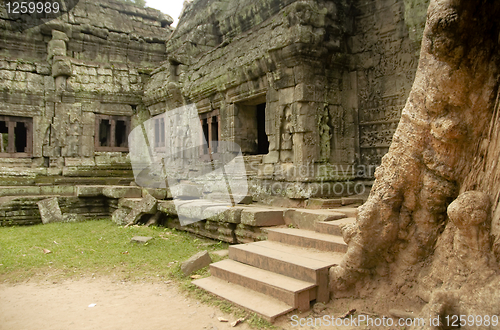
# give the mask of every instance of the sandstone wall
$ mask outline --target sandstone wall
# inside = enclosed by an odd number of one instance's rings
[[[129,182],[132,177],[127,153],[122,151],[95,151],[96,115],[122,116],[131,118],[133,124],[139,120],[144,86],[153,68],[166,59],[165,43],[171,32],[171,18],[153,9],[143,9],[112,1],[80,1],[76,7],[59,18],[42,25],[20,32],[10,23],[2,6],[0,17],[0,115],[32,118],[32,145],[27,156],[12,155],[0,157],[0,185],[37,184],[114,183]]]
[[[405,22],[405,13],[413,28],[419,18],[426,16],[409,5],[408,1],[396,1],[379,0],[375,1],[355,1],[356,10],[354,35],[349,40],[350,51],[353,57],[354,69],[351,73],[351,77],[355,79],[357,104],[359,115],[359,129],[360,163],[366,165],[379,165],[383,156],[387,152],[413,82],[418,62],[420,45],[418,41],[410,38],[407,19]],[[420,33],[414,30],[413,34]],[[426,8],[425,4],[420,6]]]
[[[318,1],[312,2],[292,1],[280,2],[267,0],[257,1],[193,1],[185,11],[176,30],[167,44],[169,61],[154,71],[146,89],[144,101],[151,115],[189,103],[195,102],[200,113],[220,112],[221,139],[238,142],[244,152],[251,154],[256,135],[253,123],[248,121],[255,106],[265,103],[265,131],[269,141],[269,150],[263,154],[262,164],[256,164],[259,182],[255,186],[265,189],[275,182],[288,183],[277,193],[292,197],[320,196],[325,183],[373,178],[374,170],[387,150],[412,83],[418,60],[418,42],[410,38],[407,25],[415,26],[405,21],[405,5],[403,1],[357,1],[347,4],[341,1]],[[359,164],[372,166],[366,170],[357,170]],[[414,12],[413,8],[407,8],[406,14]]]

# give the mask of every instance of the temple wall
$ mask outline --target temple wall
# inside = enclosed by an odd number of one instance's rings
[[[91,2],[81,1],[69,12],[45,24],[20,32],[10,25],[5,12],[0,12],[0,132],[3,138],[0,153],[0,185],[81,184],[97,183],[102,184],[128,184],[133,178],[128,157],[127,134],[135,123],[140,120],[144,85],[153,69],[166,59],[165,42],[171,33],[171,18],[153,9],[142,9],[112,1]],[[6,127],[12,124],[14,129]]]

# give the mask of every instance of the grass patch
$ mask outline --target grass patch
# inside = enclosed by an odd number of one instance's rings
[[[98,220],[78,223],[59,223],[22,227],[0,227],[0,280],[21,281],[36,275],[55,276],[108,275],[112,273],[124,279],[133,280],[148,277],[171,277],[176,265],[197,252],[206,249],[210,251],[227,248],[227,244],[196,238],[187,233],[170,229],[155,227],[132,227],[126,228],[117,226],[109,220]],[[129,242],[133,236],[150,236],[154,239],[143,245]],[[51,250],[51,253],[43,254],[43,249]]]
[[[249,313],[191,284],[192,279],[184,276],[180,269],[180,263],[201,250],[215,251],[228,248],[229,244],[196,237],[188,233],[168,228],[135,226],[126,228],[117,226],[107,219],[74,223],[58,223],[21,227],[0,227],[0,282],[17,282],[24,281],[34,276],[44,279],[72,278],[90,276],[115,276],[119,279],[131,281],[149,279],[170,280],[177,282],[183,292],[207,304],[218,307],[221,311],[233,314],[237,317],[247,317],[245,322],[258,329],[277,329],[273,325],[257,315]],[[150,236],[154,239],[143,245],[129,242],[133,236]],[[207,266],[193,274],[203,277],[210,276]],[[213,254],[211,259],[215,262],[224,259]],[[43,249],[51,250],[44,254]]]

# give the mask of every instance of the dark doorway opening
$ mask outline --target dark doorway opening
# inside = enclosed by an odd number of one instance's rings
[[[213,116],[212,118],[211,116],[211,149],[212,153],[217,153],[218,149],[219,132],[218,131],[219,127],[218,122],[218,118],[217,116]]]
[[[9,144],[8,128],[7,123],[6,121],[0,121],[0,152],[4,153],[7,152]]]
[[[205,140],[203,146],[203,153],[206,154],[208,153],[209,138],[209,134],[208,119],[206,118],[204,119],[202,119],[202,127],[203,133]]]
[[[257,130],[257,154],[267,154],[269,151],[269,142],[268,137],[265,130],[265,121],[266,117],[265,113],[266,109],[266,103],[257,104],[256,108]]]
[[[23,153],[26,152],[28,133],[28,129],[24,122],[17,122],[14,130],[15,142],[15,152]]]
[[[115,146],[118,147],[127,147],[127,126],[125,122],[126,121],[118,120],[116,121],[115,132]]]
[[[99,126],[99,140],[100,146],[110,146],[111,128],[110,120],[104,119],[100,121]]]

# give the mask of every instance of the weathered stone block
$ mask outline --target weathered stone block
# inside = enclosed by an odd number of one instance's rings
[[[194,255],[187,260],[181,264],[181,269],[185,276],[189,276],[190,274],[207,266],[211,264],[212,262],[211,258],[207,250],[198,253]]]
[[[142,197],[142,192],[141,188],[137,187],[125,186],[111,186],[107,187],[103,187],[103,195],[110,198],[117,198],[115,199],[124,198],[138,198]]]
[[[286,210],[284,213],[284,222],[288,225],[292,224],[299,228],[304,229],[315,230],[315,223],[321,221],[331,221],[341,219],[346,217],[346,215],[342,213],[328,210],[312,210],[296,209],[294,210]]]
[[[139,236],[135,236],[131,239],[131,243],[144,244],[153,239],[152,237]]]
[[[48,51],[47,60],[50,61],[53,57],[58,56],[66,56],[66,42],[62,40],[50,40],[48,44]]]
[[[241,222],[241,218],[242,208],[235,207],[231,207],[222,213],[219,218],[220,221],[225,222],[237,224]]]
[[[127,224],[123,221],[130,211],[130,210],[124,208],[120,208],[116,210],[115,210],[112,215],[112,221],[118,225],[122,226]]]
[[[285,223],[283,217],[283,209],[277,209],[255,207],[243,208],[241,215],[241,223],[246,225],[258,227],[281,225]]]
[[[128,224],[137,222],[144,214],[152,214],[156,213],[157,209],[157,200],[149,194],[143,198],[129,214],[125,217],[124,221]]]
[[[75,195],[76,190],[76,186],[64,185],[52,185],[48,186],[42,186],[40,187],[40,191],[41,195],[56,195],[67,196],[71,196]]]
[[[166,215],[173,216],[177,216],[177,211],[175,205],[173,201],[169,200],[170,201],[160,201],[157,206],[159,211],[166,214]]]
[[[311,209],[325,209],[338,207],[342,206],[342,199],[318,199],[312,198],[306,201],[306,208]]]
[[[118,207],[120,208],[124,207],[129,209],[133,209],[137,207],[137,204],[141,202],[142,200],[142,198],[121,198],[118,202]]]
[[[290,88],[285,88],[281,89],[278,91],[279,97],[279,104],[282,105],[290,104],[294,102],[295,87],[288,87]]]
[[[54,30],[52,32],[52,40],[62,40],[66,42],[69,42],[69,39],[66,33],[60,31]]]
[[[40,187],[36,186],[26,186],[24,187],[13,186],[9,187],[2,187],[0,190],[0,196],[13,196],[32,195],[39,195],[40,193]]]
[[[77,186],[76,189],[76,195],[79,197],[92,197],[103,196],[103,192],[104,186]]]
[[[279,159],[279,152],[277,151],[272,151],[267,154],[263,156],[263,163],[268,164],[273,164],[278,163]]]
[[[294,97],[295,101],[322,101],[315,98],[315,86],[312,86],[305,83],[299,83],[295,88],[295,92]]]
[[[177,198],[184,199],[184,198],[188,199],[197,198],[201,197],[201,194],[200,187],[194,185],[186,184],[180,184],[171,188],[172,194],[172,196],[174,196]]]
[[[55,59],[53,64],[52,67],[52,76],[55,77],[64,76],[68,77],[72,76],[72,66],[70,60],[65,58],[59,58]]]
[[[37,202],[43,224],[46,224],[54,222],[62,222],[63,218],[61,210],[59,206],[57,198],[50,198]]]
[[[243,224],[238,224],[236,229],[235,230],[235,235],[238,243],[249,243],[263,240],[267,239],[267,233],[264,232],[261,228],[257,227],[250,226]]]
[[[169,189],[163,188],[143,188],[142,191],[143,196],[146,196],[144,195],[149,194],[159,200],[170,199],[172,198],[172,196]]]

